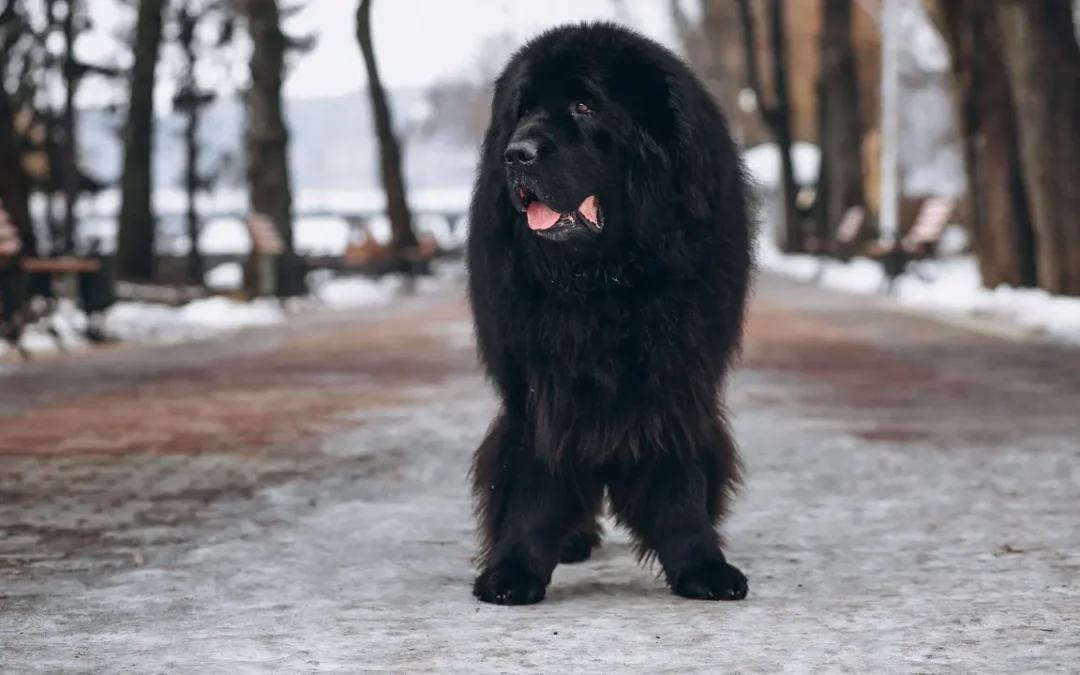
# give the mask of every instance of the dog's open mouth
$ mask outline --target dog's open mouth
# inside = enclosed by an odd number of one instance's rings
[[[520,188],[517,193],[521,211],[526,213],[529,228],[536,232],[544,232],[572,226],[584,226],[595,232],[599,232],[603,227],[603,215],[598,201],[595,196],[589,196],[573,211],[565,213],[554,210],[542,201],[533,193],[525,188]]]

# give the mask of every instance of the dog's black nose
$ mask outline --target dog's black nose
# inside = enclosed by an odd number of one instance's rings
[[[539,147],[536,141],[526,139],[513,141],[509,144],[504,154],[504,159],[507,164],[528,164],[535,160],[538,154]]]

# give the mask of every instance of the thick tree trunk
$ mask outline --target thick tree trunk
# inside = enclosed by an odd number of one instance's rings
[[[356,13],[356,33],[363,55],[368,78],[368,86],[380,154],[381,175],[387,202],[387,210],[392,230],[392,246],[396,255],[401,256],[417,246],[417,238],[413,229],[411,214],[408,207],[401,165],[401,152],[394,132],[391,115],[386,95],[379,76],[372,38],[371,17],[372,0],[361,0]]]
[[[780,151],[784,197],[787,252],[800,252],[804,249],[803,240],[803,224],[800,220],[796,206],[798,188],[796,184],[791,148],[793,140],[788,72],[784,9],[785,0],[770,0],[769,8],[773,71],[773,81],[775,85],[775,103],[771,114],[774,119],[771,125]]]
[[[776,243],[782,251],[788,253],[802,252],[803,248],[803,224],[798,215],[796,206],[797,188],[791,151],[793,140],[790,101],[787,77],[787,56],[784,15],[784,0],[769,0],[769,26],[773,71],[774,96],[771,105],[764,100],[757,56],[757,41],[756,24],[749,0],[738,0],[747,83],[754,93],[762,119],[770,131],[777,145],[781,160],[781,184],[784,222],[777,232],[782,235]]]
[[[993,5],[983,0],[926,0],[925,7],[944,38],[950,52],[954,97],[964,156],[967,187],[965,220],[978,261],[983,284],[991,288],[1003,284],[1020,287],[1035,286],[1037,282],[1035,242],[1022,175],[1017,140],[1016,117],[1002,63],[1001,39]]]
[[[1001,34],[1005,69],[1016,111],[1020,158],[1036,236],[1039,286],[1052,293],[1080,296],[1080,192],[1076,188],[1076,177],[1080,167],[1080,52],[1075,35],[1071,0],[1001,0],[998,4],[998,27]]]
[[[740,47],[740,22],[737,6],[729,0],[702,0],[700,29],[696,31],[682,11],[680,0],[670,0],[672,14],[691,64],[698,69],[706,86],[723,109],[728,119],[735,137],[741,144],[745,137],[743,117],[738,104],[740,93],[744,86],[745,74],[744,55]]]
[[[22,253],[33,256],[37,254],[37,242],[28,206],[28,183],[20,162],[21,154],[13,132],[13,110],[6,90],[0,82],[0,200],[12,223],[18,231],[22,244]]]
[[[819,120],[822,169],[818,190],[819,234],[829,238],[848,207],[865,205],[861,149],[863,133],[855,55],[852,39],[852,0],[822,0],[821,69],[819,89]]]
[[[152,168],[154,121],[153,92],[162,36],[163,8],[166,0],[140,0],[139,4],[129,96],[128,115],[124,131],[125,150],[121,188],[122,198],[119,218],[116,269],[118,278],[151,281],[154,275],[154,243],[156,222],[152,205],[153,191]]]
[[[250,62],[251,82],[249,93],[249,133],[247,159],[247,171],[252,209],[269,217],[274,223],[285,247],[279,295],[290,296],[303,293],[302,271],[294,249],[292,218],[291,180],[288,159],[288,132],[284,119],[281,91],[284,71],[287,41],[281,27],[280,9],[277,0],[247,0],[250,35],[254,46]]]

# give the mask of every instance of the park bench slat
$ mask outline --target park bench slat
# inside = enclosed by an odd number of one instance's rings
[[[65,274],[87,272],[100,272],[102,268],[101,260],[94,259],[70,257],[54,258],[46,258],[24,257],[21,262],[22,269],[29,273],[42,273]]]

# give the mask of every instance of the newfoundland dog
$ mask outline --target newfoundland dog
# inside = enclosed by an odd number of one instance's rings
[[[725,417],[722,393],[740,342],[752,270],[752,227],[745,174],[724,116],[701,83],[672,52],[645,37],[612,24],[594,23],[553,28],[523,45],[498,77],[469,213],[468,266],[469,292],[480,358],[501,399],[501,409],[476,453],[471,472],[482,546],[473,594],[484,602],[515,605],[542,601],[556,564],[584,561],[600,543],[600,518],[605,494],[617,521],[631,530],[639,558],[658,560],[671,590],[682,597],[734,601],[747,596],[747,578],[724,557],[717,528],[741,475],[738,454]]]

